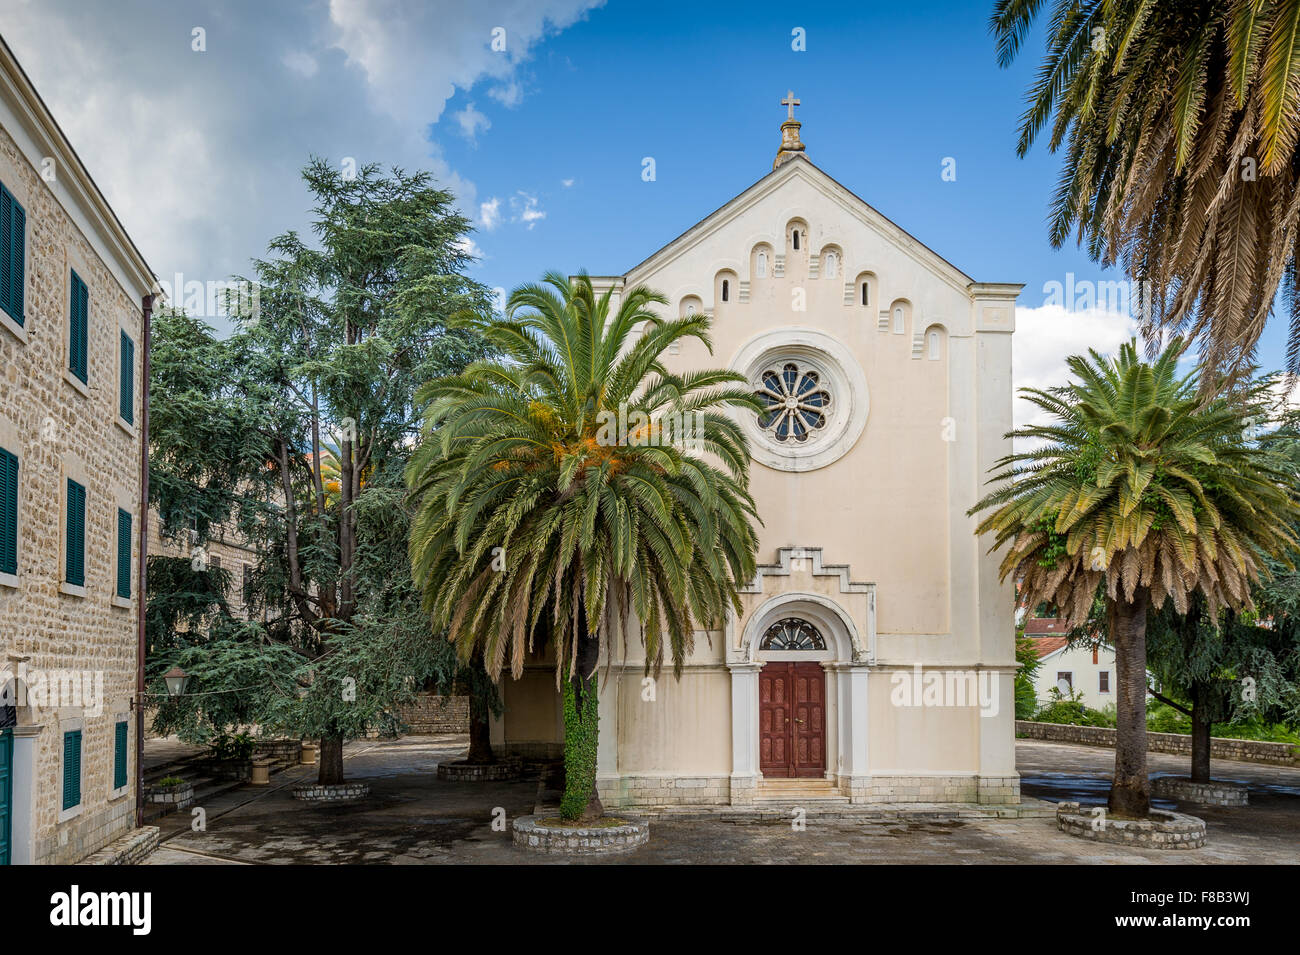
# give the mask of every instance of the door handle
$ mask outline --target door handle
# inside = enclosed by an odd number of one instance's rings
[[[794,722],[798,723],[802,723],[805,721],[803,720],[798,718],[794,718]]]

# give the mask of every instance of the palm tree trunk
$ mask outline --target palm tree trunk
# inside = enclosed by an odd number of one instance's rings
[[[491,742],[490,714],[487,702],[481,690],[477,693],[472,686],[469,696],[470,724],[470,735],[468,757],[468,762],[478,764],[489,764],[495,762],[495,756],[492,749]]]
[[[1202,684],[1194,683],[1191,688],[1192,704],[1192,733],[1191,780],[1195,782],[1208,783],[1210,779],[1211,724],[1210,719],[1211,710],[1206,689]]]
[[[1147,767],[1146,709],[1147,688],[1146,665],[1146,622],[1149,594],[1144,588],[1139,588],[1132,602],[1113,601],[1110,606],[1109,627],[1116,655],[1117,687],[1117,726],[1115,768],[1108,806],[1111,814],[1124,818],[1146,818],[1150,809],[1150,785]]]
[[[565,791],[561,806],[561,817],[568,821],[590,822],[600,818],[605,813],[596,786],[599,706],[597,677],[596,672],[599,654],[599,634],[589,632],[580,624],[575,675],[566,685],[564,712],[565,722]]]

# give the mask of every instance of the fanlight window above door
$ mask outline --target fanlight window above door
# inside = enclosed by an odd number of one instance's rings
[[[787,618],[774,623],[765,633],[760,643],[759,649],[777,651],[787,650],[804,651],[817,651],[826,649],[825,641],[815,627],[807,621],[795,618]]]
[[[827,425],[827,412],[831,404],[831,393],[822,387],[820,375],[815,371],[790,362],[779,369],[771,368],[763,372],[756,396],[765,408],[759,415],[759,427],[771,433],[777,442],[791,441],[805,442],[812,435]]]

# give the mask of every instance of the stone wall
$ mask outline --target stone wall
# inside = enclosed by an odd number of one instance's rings
[[[136,720],[128,720],[128,786],[113,789],[115,723],[127,714],[135,683],[140,454],[139,426],[143,396],[142,290],[123,287],[124,259],[102,259],[96,248],[109,248],[96,218],[78,204],[74,170],[59,162],[56,181],[46,182],[18,143],[33,141],[24,120],[0,106],[0,181],[26,210],[24,325],[0,316],[0,446],[19,458],[18,574],[0,577],[0,666],[15,674],[25,665],[33,689],[37,672],[70,672],[95,691],[96,700],[64,692],[19,706],[16,713],[13,841],[14,861],[73,863],[119,837],[133,824]],[[65,582],[66,486],[70,477],[86,490],[84,587]],[[67,371],[72,269],[88,287],[88,381],[84,384]],[[63,733],[74,728],[82,731],[81,803],[73,811],[62,810]],[[119,418],[120,334],[124,330],[135,344],[134,425]],[[118,508],[132,514],[131,597],[116,596]]]
[[[1211,739],[1211,759],[1219,759],[1287,765],[1300,765],[1300,747],[1292,744],[1221,738]],[[1015,724],[1017,737],[1111,747],[1115,745],[1116,730],[1112,728],[1043,723],[1017,720]],[[1178,755],[1191,756],[1191,739],[1190,735],[1148,732],[1148,751]]]
[[[415,735],[461,733],[469,733],[469,699],[465,696],[442,696],[421,690],[413,703],[398,708],[398,717],[409,726],[408,732]]]

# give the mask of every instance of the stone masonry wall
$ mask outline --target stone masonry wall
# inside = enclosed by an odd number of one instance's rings
[[[1288,765],[1300,765],[1300,748],[1292,744],[1221,738],[1211,739],[1211,758]],[[1017,736],[1028,738],[1111,747],[1115,745],[1116,730],[1112,728],[1043,723],[1017,720],[1015,724]],[[1148,751],[1191,756],[1191,737],[1187,735],[1147,732]]]
[[[141,303],[118,282],[51,190],[67,188],[43,181],[6,129],[0,129],[0,180],[25,208],[26,222],[25,324],[0,321],[0,445],[19,457],[18,574],[0,583],[0,664],[15,674],[21,662],[33,671],[68,670],[102,681],[102,708],[77,706],[64,699],[18,708],[19,726],[41,726],[34,743],[34,780],[14,778],[15,787],[34,787],[33,838],[36,862],[72,863],[119,837],[133,822],[135,763],[135,720],[130,719],[128,785],[123,793],[112,794],[115,723],[128,709],[135,682],[140,447],[138,428],[143,397]],[[65,482],[71,477],[86,488],[85,588],[64,587]],[[88,287],[88,384],[74,381],[66,370],[71,272],[74,268]],[[76,814],[60,822],[63,734],[70,727],[83,730],[81,804]],[[119,422],[119,328],[135,342],[135,428]],[[128,601],[115,597],[117,512],[120,506],[132,514],[132,596]]]
[[[465,696],[442,696],[421,690],[416,695],[414,703],[398,708],[398,717],[408,725],[410,734],[469,733],[469,699]]]

